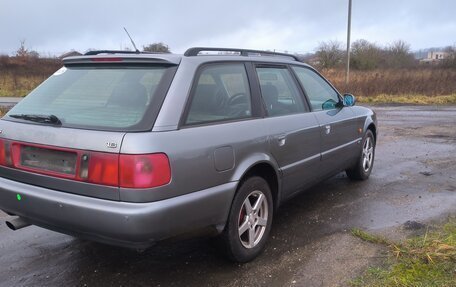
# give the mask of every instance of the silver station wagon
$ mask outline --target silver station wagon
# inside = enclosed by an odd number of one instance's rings
[[[247,262],[259,255],[264,248],[270,232],[274,211],[286,200],[316,183],[345,170],[350,179],[363,180],[369,178],[373,165],[377,126],[375,113],[367,108],[356,106],[354,97],[349,94],[342,95],[313,68],[301,62],[293,55],[251,50],[218,48],[191,48],[183,55],[142,53],[123,51],[92,51],[83,56],[65,58],[63,66],[0,119],[0,209],[9,214],[7,225],[14,230],[31,224],[90,240],[143,250],[158,241],[191,233],[217,234],[229,258],[238,262]]]

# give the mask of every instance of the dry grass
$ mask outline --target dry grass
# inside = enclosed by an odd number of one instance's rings
[[[352,286],[366,286],[377,287],[392,286],[396,287],[409,286],[443,286],[452,287],[456,286],[456,219],[450,218],[448,223],[442,226],[438,227],[433,231],[427,230],[423,236],[413,237],[401,243],[395,244],[388,240],[357,229],[352,230],[353,235],[367,241],[388,246],[390,256],[388,266],[384,268],[369,268],[363,276],[356,279],[352,282]]]
[[[362,71],[352,70],[350,76],[350,82],[348,86],[345,85],[345,73],[343,69],[333,69],[321,70],[322,74],[332,82],[340,92],[348,92],[354,94],[360,102],[375,104],[382,103],[425,104],[456,104],[456,69],[446,69],[431,67],[425,68],[401,69],[383,69],[368,71]],[[62,65],[61,61],[57,59],[27,58],[0,56],[0,96],[23,96],[27,94],[48,77]]]
[[[8,108],[2,107],[0,106],[0,117],[2,117],[5,113],[6,115],[7,109]]]
[[[448,69],[426,68],[418,69],[390,69],[367,71],[351,71],[350,76],[350,82],[348,86],[345,85],[345,71],[340,69],[324,70],[321,73],[326,77],[342,92],[349,92],[353,94],[362,101],[367,102],[379,102],[418,103],[416,104],[440,103],[444,104],[449,102],[456,103],[455,99],[456,91],[456,70]],[[437,96],[445,96],[442,98],[433,98]],[[369,99],[374,97],[374,101]]]
[[[60,67],[62,66],[62,62],[58,59],[52,58],[20,57],[11,57],[3,55],[0,55],[0,96],[25,96],[53,73]]]
[[[456,104],[456,93],[451,95],[438,95],[434,96],[420,95],[387,95],[383,94],[365,97],[357,97],[357,101],[362,103],[377,104],[405,104],[428,105],[441,105]]]
[[[33,76],[35,75],[27,76],[18,76],[11,73],[5,73],[0,76],[0,97],[3,96],[5,97],[9,96],[18,97],[22,97],[26,95],[44,81],[48,76]]]

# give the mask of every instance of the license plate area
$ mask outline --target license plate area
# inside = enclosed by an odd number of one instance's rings
[[[72,152],[59,150],[48,149],[32,146],[20,145],[20,158],[19,165],[24,168],[29,169],[52,173],[57,173],[69,176],[76,176],[77,160],[78,156],[76,152]]]

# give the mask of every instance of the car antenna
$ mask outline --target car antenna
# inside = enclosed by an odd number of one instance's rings
[[[132,38],[129,33],[125,27],[123,27],[126,33],[131,41],[132,44],[135,49],[136,53],[140,53],[140,52],[136,46]]]

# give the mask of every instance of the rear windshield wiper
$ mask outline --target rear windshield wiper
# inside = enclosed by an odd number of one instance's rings
[[[9,117],[30,121],[55,125],[61,125],[62,123],[58,117],[54,115],[49,115],[29,114],[11,114],[13,115],[9,115]]]

